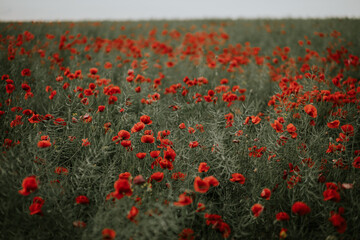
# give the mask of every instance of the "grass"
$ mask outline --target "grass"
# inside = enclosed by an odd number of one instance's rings
[[[0,23],[0,74],[3,78],[0,82],[1,165],[0,197],[1,239],[182,239],[358,239],[358,216],[360,203],[359,178],[359,70],[360,40],[358,19],[299,20],[295,19],[263,20],[211,20],[124,22],[70,22]],[[36,176],[37,186],[25,196],[20,193],[24,178]],[[125,147],[115,138],[121,129],[130,132],[131,147]],[[130,131],[144,114],[153,121],[138,132]],[[296,202],[304,202],[311,211],[303,215],[292,208]],[[284,211],[290,216],[288,221],[278,221],[275,215]],[[195,177],[204,178],[205,193],[197,187]],[[235,173],[243,174],[245,183],[230,181]],[[154,135],[155,143],[143,143],[142,135]],[[29,208],[37,195],[44,200],[44,204]],[[264,208],[257,217],[252,208],[257,202]],[[121,178],[130,185],[131,189],[116,187]],[[150,176],[157,172],[164,173],[164,178],[158,182]],[[272,194],[268,200],[260,195],[266,187]],[[314,106],[318,113],[313,115],[305,110],[308,105]],[[199,172],[200,162],[210,167],[207,172]],[[41,140],[52,145],[44,148],[37,147]],[[77,196],[86,196],[88,202],[76,202]],[[146,182],[138,184],[134,180],[140,174]],[[177,154],[173,159],[165,154],[171,149]],[[150,156],[150,151],[160,151],[160,158]],[[327,125],[336,120],[340,122],[337,128]],[[286,131],[290,123],[296,127],[296,131]],[[146,153],[145,159],[138,159],[136,153]],[[112,229],[116,235],[106,234],[103,229]],[[205,211],[198,210],[198,203],[205,204]],[[56,167],[66,168],[66,172],[55,172]],[[218,181],[218,185],[208,180],[211,175]],[[193,148],[188,145],[196,141],[200,144]],[[208,214],[216,214],[215,219],[211,222]],[[98,111],[98,106],[106,106],[103,112]],[[24,74],[23,69],[30,69],[30,74]],[[185,123],[185,129],[178,128],[181,123]],[[133,206],[138,210],[129,215]],[[109,102],[113,95],[118,99]],[[116,85],[121,92],[116,93]]]

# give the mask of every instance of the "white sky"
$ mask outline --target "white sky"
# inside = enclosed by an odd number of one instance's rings
[[[169,19],[234,18],[282,18],[286,17],[299,18],[314,18],[341,17],[360,18],[360,0],[216,0],[111,0],[0,0],[0,21],[15,21],[48,20],[52,21],[61,20],[135,20],[158,19]]]

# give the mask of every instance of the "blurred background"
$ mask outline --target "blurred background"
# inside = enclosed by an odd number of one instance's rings
[[[355,18],[360,18],[360,0],[260,0],[223,0],[219,1],[211,0],[183,0],[179,1],[169,0],[74,0],[0,0],[0,21],[21,21],[44,20],[48,21],[67,20],[139,20],[162,19],[193,19],[216,18],[228,18],[232,19],[243,18]]]

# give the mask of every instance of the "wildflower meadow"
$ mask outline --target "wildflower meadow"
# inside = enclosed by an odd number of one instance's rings
[[[360,19],[209,20],[180,21],[76,22],[0,22],[0,29],[0,188],[0,239],[130,239],[134,240],[157,239],[191,240],[202,239],[360,239],[360,104]]]

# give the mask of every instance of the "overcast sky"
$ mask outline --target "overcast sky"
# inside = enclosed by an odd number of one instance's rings
[[[17,21],[48,20],[52,21],[61,20],[123,20],[164,19],[235,18],[265,18],[269,17],[274,18],[282,18],[286,17],[299,18],[314,18],[341,17],[360,18],[360,0],[216,0],[120,0],[0,0],[0,21]]]

